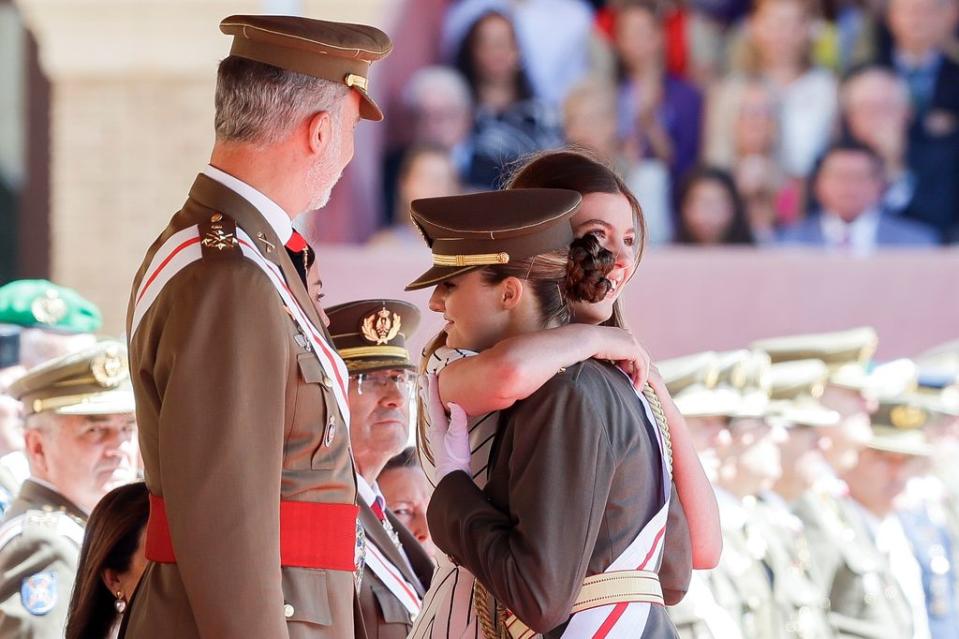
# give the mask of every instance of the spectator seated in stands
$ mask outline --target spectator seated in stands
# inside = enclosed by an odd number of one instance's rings
[[[427,524],[426,514],[432,488],[418,460],[415,448],[409,447],[388,461],[379,475],[377,481],[384,496],[388,508],[396,517],[417,539],[432,558],[437,551],[432,541]]]
[[[507,12],[489,11],[476,19],[469,28],[456,57],[456,66],[467,80],[475,101],[475,119],[472,137],[473,158],[466,181],[469,185],[481,188],[497,188],[507,164],[525,155],[561,144],[561,132],[556,111],[534,96],[524,67],[512,22]]]
[[[68,613],[66,639],[103,639],[116,636],[123,615],[146,567],[145,547],[146,527],[149,511],[148,491],[144,482],[136,482],[116,488],[105,495],[93,510],[88,521],[77,569],[77,575]]]
[[[752,245],[754,240],[742,202],[731,176],[720,169],[706,167],[694,170],[687,178],[680,191],[679,204],[680,213],[676,241],[681,244],[705,246],[727,244]]]
[[[803,183],[801,179],[787,176],[779,163],[777,155],[779,147],[779,109],[773,89],[767,82],[753,78],[740,85],[742,93],[737,101],[739,106],[734,123],[732,164],[725,168],[733,174],[737,189],[743,200],[749,222],[754,235],[762,242],[773,242],[778,227],[794,222],[798,217]]]
[[[906,214],[911,218],[930,224],[948,241],[955,241],[959,232],[959,140],[959,63],[944,51],[945,44],[955,29],[959,10],[957,0],[890,0],[888,8],[888,22],[893,38],[892,51],[879,60],[894,70],[907,83],[913,108],[913,116],[909,131],[908,163],[917,179],[914,202]]]
[[[660,17],[653,5],[644,3],[623,5],[615,14],[614,31],[614,44],[619,62],[619,92],[618,101],[619,133],[627,157],[634,161],[652,158],[657,159],[668,167],[674,184],[695,164],[699,155],[702,113],[702,97],[699,91],[689,83],[666,72],[665,63],[664,38]]]
[[[724,79],[710,96],[707,112],[705,159],[709,164],[732,167],[734,122],[740,110],[739,100],[743,94],[741,87],[751,77],[763,79],[771,89],[778,105],[779,163],[788,177],[805,178],[812,168],[816,158],[828,144],[837,110],[836,82],[829,70],[813,66],[811,52],[812,17],[806,0],[758,0],[750,17],[742,71]]]
[[[456,171],[458,180],[464,179],[468,174],[472,160],[470,141],[473,119],[470,89],[460,73],[451,68],[440,66],[422,68],[414,74],[405,88],[402,97],[402,123],[407,124],[403,144],[387,153],[384,159],[383,176],[385,206],[382,221],[385,226],[394,221],[393,213],[396,209],[396,196],[398,176],[413,147],[425,146],[445,150]],[[403,218],[409,217],[407,208]]]
[[[400,163],[397,177],[396,192],[394,197],[395,207],[391,215],[392,225],[372,236],[370,244],[383,244],[397,242],[414,246],[418,250],[422,248],[422,240],[418,230],[413,226],[410,216],[410,203],[416,199],[457,195],[462,189],[456,170],[449,153],[441,146],[425,144],[418,146],[410,147]]]
[[[646,243],[651,244],[661,244],[670,241],[672,234],[671,186],[668,170],[663,163],[655,159],[630,160],[620,152],[616,119],[617,108],[615,87],[608,83],[590,78],[573,87],[566,99],[563,110],[563,123],[566,140],[571,145],[584,148],[611,165],[641,202],[646,225]]]
[[[909,122],[911,118],[911,110],[908,86],[890,70],[880,66],[865,66],[851,72],[844,81],[840,93],[840,101],[844,133],[872,148],[883,160],[886,188],[882,202],[884,210],[891,214],[900,215],[912,207],[916,194],[916,178],[908,165],[907,151]]]
[[[857,255],[867,255],[880,246],[934,246],[937,241],[935,232],[921,223],[894,217],[882,209],[882,194],[884,189],[883,166],[880,157],[869,147],[857,141],[849,140],[836,143],[827,149],[812,180],[813,190],[820,207],[818,213],[781,232],[781,243],[827,247]]]

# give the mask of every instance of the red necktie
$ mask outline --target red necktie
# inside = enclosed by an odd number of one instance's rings
[[[371,506],[371,509],[381,523],[386,521],[385,513],[381,504],[379,498],[375,498]]]
[[[309,246],[304,237],[295,230],[293,230],[290,238],[284,246],[291,251],[298,252],[302,252],[309,248]]]

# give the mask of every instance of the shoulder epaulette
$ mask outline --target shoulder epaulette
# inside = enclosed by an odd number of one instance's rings
[[[17,516],[0,526],[0,551],[16,538],[31,530],[43,530],[67,538],[79,547],[83,542],[84,526],[72,516],[64,511],[29,510],[21,515]]]
[[[242,251],[237,236],[237,226],[235,220],[231,217],[217,212],[198,224],[199,233],[201,240],[202,254],[204,258],[230,256],[242,256]]]

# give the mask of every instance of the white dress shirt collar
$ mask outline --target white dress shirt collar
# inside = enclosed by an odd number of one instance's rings
[[[211,165],[207,165],[203,170],[203,174],[225,186],[245,199],[260,212],[276,233],[280,240],[285,244],[290,240],[293,230],[291,219],[283,209],[268,197],[253,187],[239,179]]]
[[[850,252],[856,255],[867,255],[873,252],[878,244],[878,229],[880,213],[876,207],[864,212],[851,222],[847,223],[838,216],[828,211],[823,211],[820,219],[822,232],[827,244],[832,247]]]
[[[370,485],[361,475],[357,474],[356,476],[358,491],[359,495],[366,504],[371,507],[376,500],[380,502],[381,507],[385,507],[385,499],[382,495],[376,483]]]

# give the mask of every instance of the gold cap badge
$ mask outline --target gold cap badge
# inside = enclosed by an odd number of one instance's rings
[[[109,349],[95,357],[90,364],[91,373],[98,384],[105,388],[113,388],[126,378],[127,374],[126,365],[120,349],[114,348]]]
[[[924,425],[927,419],[926,411],[919,407],[907,405],[901,405],[892,409],[890,413],[890,422],[895,428],[905,430],[910,430],[918,428]]]
[[[391,312],[384,307],[381,309],[363,318],[361,326],[361,334],[368,341],[378,345],[387,344],[396,337],[400,330],[401,326],[401,319],[399,314]]]
[[[49,325],[55,325],[65,316],[68,310],[66,302],[60,297],[57,291],[53,290],[47,290],[44,295],[36,298],[31,305],[31,312],[38,322]]]

